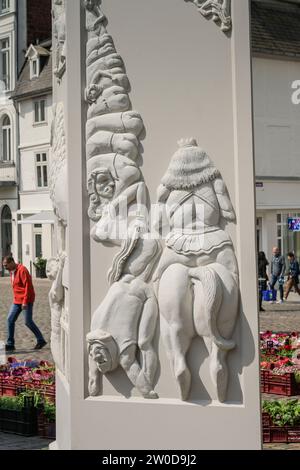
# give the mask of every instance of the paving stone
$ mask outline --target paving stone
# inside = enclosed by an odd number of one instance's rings
[[[49,280],[45,279],[35,279],[34,284],[36,295],[36,300],[33,311],[33,318],[36,323],[42,332],[48,344],[43,349],[36,351],[33,349],[36,343],[35,337],[29,329],[24,325],[24,321],[21,314],[16,323],[15,338],[16,351],[5,356],[5,352],[0,346],[0,362],[6,362],[8,356],[14,356],[18,361],[34,359],[37,360],[46,360],[53,362],[50,349],[50,310],[48,302],[48,294],[51,284]],[[0,450],[47,450],[49,444],[52,440],[40,438],[36,436],[32,437],[25,437],[7,433],[0,433]],[[6,339],[7,331],[6,320],[9,309],[13,299],[12,295],[12,291],[9,277],[0,278],[0,345],[4,346]]]
[[[48,344],[42,349],[37,351],[33,349],[36,343],[35,337],[29,329],[24,324],[24,319],[21,313],[16,323],[15,334],[15,343],[16,351],[12,352],[5,356],[3,349],[7,336],[7,328],[6,321],[8,312],[13,299],[12,295],[12,291],[9,278],[0,278],[0,361],[5,361],[7,356],[12,356],[21,361],[26,359],[47,360],[52,362],[52,358],[50,348],[50,324],[50,310],[48,302],[48,295],[51,284],[48,279],[38,279],[34,280],[34,285],[36,293],[36,299],[33,310],[33,319],[41,331]]]

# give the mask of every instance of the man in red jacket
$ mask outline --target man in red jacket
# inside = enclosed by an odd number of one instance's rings
[[[26,267],[21,264],[16,264],[12,256],[6,256],[3,261],[3,267],[9,271],[14,295],[14,299],[7,318],[8,326],[8,339],[5,347],[6,351],[11,351],[15,350],[14,331],[15,333],[15,323],[23,309],[25,317],[25,324],[33,333],[37,339],[37,343],[34,349],[40,349],[47,344],[42,334],[37,326],[33,321],[32,316],[33,305],[35,298],[35,294],[32,282],[32,279]]]

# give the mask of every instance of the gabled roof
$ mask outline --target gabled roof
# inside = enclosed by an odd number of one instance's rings
[[[253,54],[261,54],[277,56],[283,56],[293,58],[300,58],[300,5],[294,2],[274,0],[272,1],[252,0],[251,5],[252,33],[251,37],[252,43],[252,50]]]
[[[15,91],[12,95],[13,100],[19,100],[46,93],[51,92],[52,88],[52,57],[50,52],[49,52],[48,56],[44,56],[44,63],[41,68],[40,74],[38,77],[30,79],[30,62],[31,61],[27,60],[22,70],[16,85]]]
[[[50,54],[49,50],[48,50],[43,47],[39,45],[35,45],[31,44],[28,49],[25,55],[26,58],[28,58],[40,56],[49,56]]]

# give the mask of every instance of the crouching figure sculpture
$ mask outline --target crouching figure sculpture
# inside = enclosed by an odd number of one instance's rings
[[[161,330],[167,352],[174,374],[179,385],[182,401],[189,398],[192,376],[186,361],[186,355],[193,339],[197,335],[203,338],[210,355],[210,371],[219,401],[225,402],[228,378],[227,353],[236,346],[232,338],[239,306],[239,284],[237,263],[231,239],[227,233],[220,226],[221,219],[228,221],[235,221],[235,214],[224,183],[219,172],[205,152],[198,147],[194,139],[179,141],[180,148],[174,155],[158,190],[158,202],[168,221],[170,228],[165,240],[166,244],[153,280],[156,284],[161,321]],[[162,229],[162,216],[157,224]]]
[[[153,390],[153,381],[157,366],[157,355],[152,345],[158,314],[157,302],[152,288],[142,280],[126,274],[121,280],[112,284],[106,297],[93,315],[91,332],[87,334],[87,338],[89,357],[89,392],[92,397],[102,394],[102,375],[114,370],[120,365],[126,373],[133,385],[137,388],[144,398],[159,398]],[[137,353],[138,349],[141,354],[141,363],[139,362]]]

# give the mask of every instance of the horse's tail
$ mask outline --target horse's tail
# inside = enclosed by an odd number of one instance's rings
[[[203,301],[205,313],[208,324],[207,323],[210,337],[214,344],[221,349],[225,351],[229,351],[235,347],[235,342],[232,340],[228,340],[222,337],[218,329],[217,323],[218,315],[223,299],[223,284],[221,279],[216,271],[211,267],[206,266],[189,269],[189,275],[193,280],[200,281],[203,287]]]

